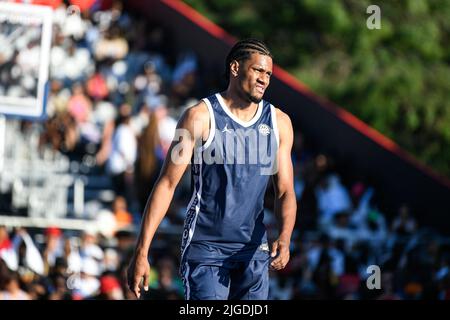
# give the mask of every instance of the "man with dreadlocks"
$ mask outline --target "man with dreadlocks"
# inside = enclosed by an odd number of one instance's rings
[[[184,283],[186,299],[200,300],[213,299],[267,299],[269,286],[268,273],[270,267],[275,270],[283,269],[289,261],[289,247],[296,214],[296,202],[293,185],[293,171],[290,153],[293,142],[293,131],[291,121],[287,115],[262,98],[272,76],[272,55],[264,43],[253,38],[236,42],[226,58],[225,69],[228,85],[225,91],[211,95],[185,111],[179,122],[176,137],[172,144],[159,177],[147,202],[134,255],[128,269],[128,286],[140,298],[142,279],[144,289],[148,290],[149,270],[148,253],[152,239],[170,204],[174,191],[186,168],[190,163],[193,186],[193,195],[188,206],[181,247],[180,271]],[[274,210],[279,222],[279,233],[269,248],[264,222],[264,196],[270,177],[273,182],[275,194]]]

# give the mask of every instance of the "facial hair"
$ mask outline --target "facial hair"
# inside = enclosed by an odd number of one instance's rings
[[[248,101],[254,103],[259,104],[262,99],[262,97],[260,98],[254,97],[256,96],[251,95],[251,93],[245,92],[243,93],[245,93],[245,97],[246,97]]]
[[[262,95],[261,98],[258,98],[254,96],[249,92],[247,92],[244,90],[240,88],[240,90],[238,90],[238,93],[241,97],[242,98],[248,102],[252,103],[259,104],[262,99]]]

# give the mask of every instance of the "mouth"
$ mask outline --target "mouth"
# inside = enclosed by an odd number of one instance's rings
[[[256,85],[256,89],[259,93],[263,94],[261,93],[264,93],[265,89],[264,86],[258,85]]]

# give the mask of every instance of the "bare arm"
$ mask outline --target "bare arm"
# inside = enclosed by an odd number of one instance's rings
[[[279,235],[272,245],[272,257],[278,256],[272,261],[271,265],[274,269],[279,270],[284,268],[288,262],[290,256],[289,249],[292,232],[295,224],[297,207],[293,181],[293,167],[291,157],[291,151],[293,143],[293,133],[292,124],[288,116],[278,109],[276,109],[279,132],[280,142],[278,153],[278,171],[273,177],[273,181],[275,189],[275,214],[279,223]]]
[[[207,108],[203,101],[186,111],[179,121],[177,128],[177,132],[182,134],[180,141],[173,141],[170,147],[159,177],[148,199],[144,211],[134,256],[128,269],[128,285],[138,298],[140,297],[140,289],[139,287],[142,277],[144,281],[143,284],[146,291],[148,290],[149,272],[148,253],[152,240],[159,225],[166,214],[173,197],[175,189],[183,175],[190,161],[196,141],[202,138],[208,128],[209,119]]]

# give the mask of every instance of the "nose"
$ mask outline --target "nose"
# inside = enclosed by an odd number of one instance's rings
[[[259,82],[264,85],[267,85],[268,84],[270,80],[270,76],[266,73],[262,73],[264,74],[260,74],[258,78],[258,82]]]
[[[261,85],[267,86],[266,85],[268,81],[268,79],[264,76],[260,76],[259,78],[258,76],[257,82]]]

